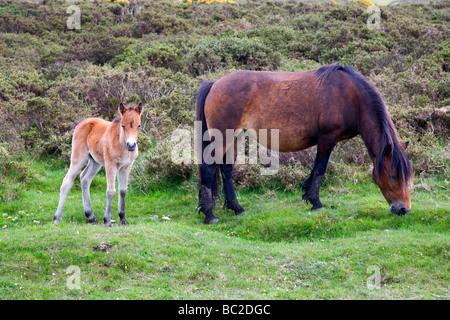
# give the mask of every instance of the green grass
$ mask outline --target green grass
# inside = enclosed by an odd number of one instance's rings
[[[72,188],[67,201],[62,222],[56,227],[52,222],[59,195],[59,187],[65,172],[59,161],[33,162],[29,169],[34,177],[14,189],[17,194],[12,200],[0,202],[0,227],[8,226],[0,231],[0,299],[437,299],[450,297],[449,253],[450,249],[450,187],[445,180],[431,178],[424,180],[431,191],[418,187],[411,192],[413,210],[402,218],[391,214],[380,192],[373,183],[337,185],[328,182],[322,190],[322,200],[326,208],[318,212],[311,212],[298,193],[265,191],[239,192],[238,198],[248,212],[237,217],[217,204],[216,215],[222,221],[215,225],[202,225],[203,216],[195,212],[197,191],[195,184],[171,185],[145,195],[130,188],[127,198],[128,227],[119,227],[117,213],[112,214],[116,221],[111,228],[87,224],[83,212],[79,182]],[[92,201],[97,220],[101,221],[105,203],[105,180],[103,169],[94,179],[91,189]],[[66,269],[72,265],[80,267],[81,289],[67,288]],[[371,268],[380,270],[381,288],[370,289],[366,282],[374,275]],[[9,192],[8,185],[2,185],[0,192]],[[170,221],[160,220],[163,215],[170,217]],[[151,219],[158,214],[159,220]],[[112,209],[117,211],[117,202]]]

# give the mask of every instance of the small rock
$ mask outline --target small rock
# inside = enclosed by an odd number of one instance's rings
[[[6,229],[8,228],[7,225],[5,225],[1,228]]]
[[[12,221],[16,221],[20,218],[16,217],[12,219]]]
[[[5,213],[2,214],[3,217],[7,217],[9,215]]]
[[[165,216],[164,215],[161,219],[165,221],[170,221],[171,219],[169,217]]]
[[[36,220],[34,220],[33,223],[36,224],[40,224],[40,221]]]
[[[152,219],[157,220],[159,219],[159,216],[158,215],[154,215],[152,218]]]
[[[22,211],[18,211],[18,214],[24,214],[26,212]]]

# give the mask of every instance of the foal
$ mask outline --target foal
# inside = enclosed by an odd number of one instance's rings
[[[119,109],[121,117],[111,122],[96,118],[90,118],[75,124],[72,142],[71,164],[60,189],[60,198],[58,207],[54,216],[55,225],[61,221],[64,203],[76,177],[83,166],[88,163],[80,176],[81,182],[84,212],[90,223],[97,222],[92,210],[89,191],[91,182],[96,173],[105,165],[107,181],[107,201],[104,222],[106,226],[111,226],[111,203],[116,194],[115,185],[116,175],[118,180],[119,196],[118,209],[121,225],[128,225],[125,216],[125,201],[128,177],[134,161],[138,155],[137,140],[141,121],[142,103],[137,105],[130,103],[125,106],[121,102]]]

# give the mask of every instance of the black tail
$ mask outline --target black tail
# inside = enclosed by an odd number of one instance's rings
[[[199,167],[198,171],[199,177],[199,185],[201,188],[201,172],[200,168],[203,161],[203,152],[210,142],[211,141],[204,141],[203,137],[205,133],[208,130],[205,117],[204,110],[206,97],[207,97],[214,82],[208,81],[202,81],[201,85],[197,94],[196,107],[196,121],[201,121],[201,135],[198,131],[197,138],[197,144],[198,148],[197,152]],[[217,177],[219,170],[217,170],[217,173],[214,178],[211,191],[214,198],[218,197],[218,186]]]

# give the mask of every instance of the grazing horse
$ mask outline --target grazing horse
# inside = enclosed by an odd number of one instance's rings
[[[225,137],[227,129],[242,130],[279,129],[279,139],[278,148],[279,152],[294,152],[317,145],[317,152],[312,172],[302,186],[304,192],[302,199],[312,203],[312,211],[323,207],[319,197],[319,190],[332,150],[338,142],[361,135],[373,164],[373,178],[390,206],[391,212],[401,215],[407,214],[411,207],[408,185],[413,175],[412,166],[405,152],[408,142],[400,145],[395,128],[379,92],[356,71],[350,66],[333,65],[302,72],[272,72],[238,71],[227,75],[214,82],[203,82],[197,94],[196,120],[202,122],[201,148],[200,156],[210,143],[202,137],[211,128],[217,129]],[[203,158],[199,159],[199,179],[200,183],[199,198],[199,210],[205,214],[204,223],[214,223],[220,221],[213,215],[214,199],[217,194],[217,173],[219,169],[222,174],[226,207],[239,214],[245,211],[239,204],[236,198],[232,178],[233,165],[225,154],[230,147],[223,138],[223,163],[207,163]],[[271,149],[271,140],[264,146]]]
[[[115,182],[117,176],[119,192],[118,208],[121,225],[128,225],[125,215],[125,199],[127,191],[128,177],[134,161],[138,155],[137,139],[141,121],[141,116],[143,108],[141,102],[137,105],[130,103],[125,106],[121,103],[119,107],[120,117],[112,122],[97,118],[90,118],[73,124],[72,152],[70,168],[63,181],[60,191],[59,205],[54,216],[55,225],[61,221],[64,203],[76,177],[83,166],[88,163],[80,176],[84,211],[85,215],[90,223],[97,223],[92,209],[89,190],[92,179],[102,166],[105,166],[107,182],[107,201],[104,222],[106,226],[111,226],[111,205],[116,193]]]

